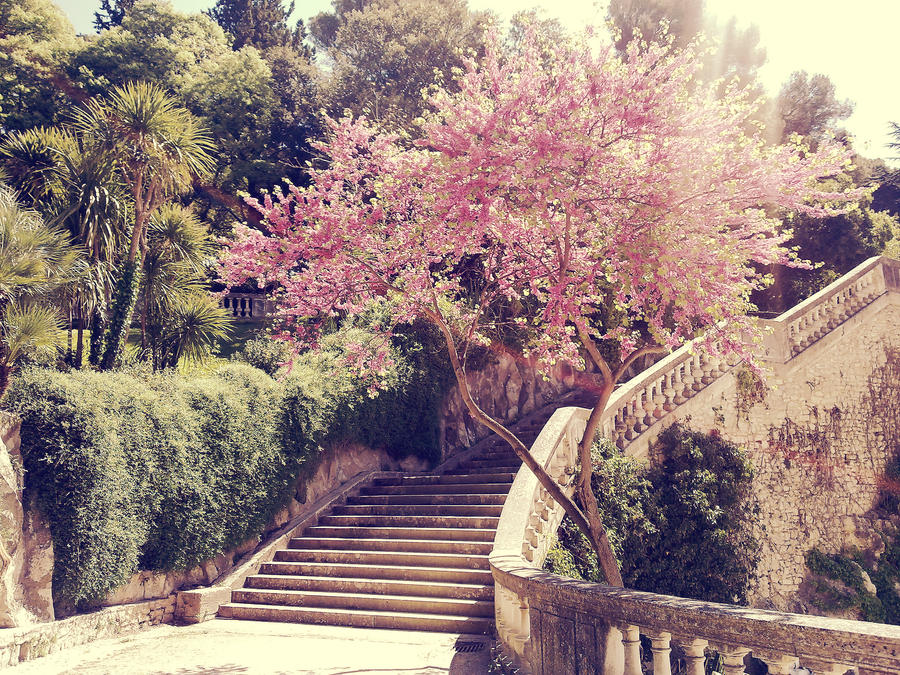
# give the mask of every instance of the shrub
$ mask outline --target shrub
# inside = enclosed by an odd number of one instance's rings
[[[283,424],[282,401],[276,383],[262,373],[246,366],[230,366],[209,377],[188,380],[174,375],[140,378],[121,373],[29,371],[20,378],[10,396],[10,403],[22,418],[22,440],[28,489],[35,489],[53,534],[56,562],[53,582],[55,599],[62,614],[88,606],[128,579],[138,569],[169,570],[186,568],[256,535],[285,501],[301,464],[309,459],[311,448],[287,447],[279,442]]]
[[[693,433],[675,425],[662,433],[655,449],[661,461],[649,469],[622,455],[606,440],[595,446],[593,488],[627,587],[641,590],[719,602],[745,603],[758,559],[758,545],[750,529],[756,512],[750,496],[753,469],[740,449],[716,436]],[[549,560],[549,569],[570,575],[574,569],[582,579],[602,580],[595,556],[586,539],[567,518],[558,531],[559,545]]]

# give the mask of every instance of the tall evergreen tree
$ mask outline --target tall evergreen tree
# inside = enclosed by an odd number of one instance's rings
[[[137,0],[102,0],[100,10],[95,13],[94,25],[97,31],[107,30],[121,24],[126,14],[135,4]]]
[[[305,36],[305,29],[301,21],[297,21],[291,27],[290,18],[294,10],[293,0],[286,7],[283,0],[218,0],[208,13],[221,27],[233,37],[233,49],[238,50],[248,44],[262,51],[272,48],[287,46],[299,51],[304,51],[303,40]]]

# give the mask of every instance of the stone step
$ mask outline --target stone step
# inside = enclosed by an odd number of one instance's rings
[[[335,507],[332,511],[332,515],[405,515],[416,516],[420,515],[447,516],[500,516],[502,509],[502,505],[431,505],[425,504],[403,505],[364,505],[353,504]]]
[[[391,595],[442,597],[493,601],[493,585],[481,584],[407,581],[403,580],[283,575],[259,575],[249,576],[246,581],[247,587],[262,589],[282,589],[358,593],[377,593]]]
[[[231,618],[350,626],[359,627],[478,634],[487,634],[492,630],[493,620],[486,617],[464,617],[445,615],[370,611],[354,611],[342,609],[287,607],[233,603],[220,607],[220,616]]]
[[[426,539],[366,539],[344,538],[310,537],[292,538],[289,545],[290,549],[368,550],[406,552],[454,553],[470,555],[489,555],[493,547],[493,542],[478,542]]]
[[[522,463],[520,459],[515,457],[481,458],[474,458],[467,461],[461,465],[461,468],[472,470],[476,469],[487,469],[498,468],[498,472],[505,473],[504,469],[507,467],[514,467],[517,469]]]
[[[388,495],[355,495],[347,498],[347,504],[389,504],[393,505],[414,504],[483,504],[504,505],[506,498],[506,494],[467,494],[463,493],[457,494],[450,493],[446,494],[432,494],[410,495],[406,494]]]
[[[452,554],[428,552],[411,552],[358,550],[298,549],[281,549],[275,553],[274,562],[304,562],[399,566],[434,567],[468,569],[489,569],[488,556],[473,554]]]
[[[462,528],[440,527],[433,528],[415,527],[373,527],[351,526],[329,526],[319,525],[310,527],[304,530],[303,536],[337,538],[376,539],[427,539],[465,541],[493,542],[496,533],[494,528]]]
[[[404,596],[369,593],[358,593],[294,590],[240,589],[232,592],[232,603],[249,604],[276,605],[298,607],[340,609],[359,611],[409,612],[413,613],[489,617],[493,616],[494,609],[492,601],[448,598]]]
[[[383,579],[439,582],[443,583],[492,584],[493,580],[490,570],[455,568],[423,567],[394,565],[307,562],[272,562],[262,563],[259,573],[269,575],[285,575]]]
[[[452,516],[378,515],[330,515],[319,518],[320,525],[351,526],[391,527],[443,527],[464,528],[468,527],[482,529],[491,528],[496,529],[500,517],[474,516]]]
[[[427,475],[415,475],[374,479],[374,486],[399,486],[456,484],[509,483],[515,478],[515,472],[495,473],[479,473],[455,472],[441,474]]]
[[[360,495],[421,494],[457,493],[467,491],[475,494],[501,494],[506,495],[510,490],[510,481],[499,483],[487,481],[483,483],[453,484],[435,484],[413,485],[409,484],[397,485],[372,485],[361,488]]]

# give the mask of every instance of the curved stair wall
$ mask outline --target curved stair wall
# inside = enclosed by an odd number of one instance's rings
[[[575,581],[540,570],[562,515],[562,508],[553,502],[525,467],[518,472],[502,512],[490,561],[495,583],[495,615],[497,635],[526,671],[558,675],[570,673],[641,673],[639,635],[651,639],[655,673],[668,675],[670,650],[675,643],[684,650],[688,673],[703,674],[703,649],[713,647],[725,657],[725,674],[743,673],[747,653],[766,662],[771,673],[787,673],[799,663],[816,673],[843,673],[852,667],[864,672],[900,672],[900,627],[833,619],[689,600]],[[767,324],[771,331],[760,347],[760,356],[779,377],[800,380],[813,360],[827,357],[838,341],[864,333],[865,324],[879,321],[900,326],[900,262],[880,257],[865,262],[816,295]],[[722,411],[715,404],[735,396],[736,380],[733,364],[708,358],[686,345],[616,390],[603,417],[601,430],[627,454],[645,457],[659,433],[672,422],[688,417],[714,425]],[[588,410],[562,407],[551,417],[532,447],[533,454],[565,489],[571,491],[576,468],[575,445],[582,435]]]

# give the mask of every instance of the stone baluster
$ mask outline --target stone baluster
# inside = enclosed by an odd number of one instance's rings
[[[638,627],[633,625],[625,625],[621,630],[624,649],[624,675],[643,675],[640,654],[640,631]]]
[[[758,654],[754,649],[754,657],[759,658],[766,663],[769,675],[789,675],[798,663],[798,659],[794,656],[789,654],[768,652],[763,652]]]
[[[671,649],[671,634],[668,632],[662,632],[656,635],[650,635],[651,643],[651,650],[653,657],[653,675],[671,675],[671,663],[670,659]]]
[[[672,387],[674,391],[673,403],[676,406],[683,404],[686,400],[684,393],[687,387],[686,383],[684,382],[685,364],[681,363],[676,365],[672,372]]]
[[[742,647],[729,647],[718,650],[723,660],[723,675],[742,675],[745,673],[744,664],[744,658],[752,650]]]
[[[684,652],[686,664],[687,675],[705,675],[705,650],[708,645],[707,640],[696,638],[690,641],[682,642],[681,646]]]
[[[668,372],[664,377],[662,390],[665,398],[663,406],[664,411],[669,412],[675,409],[676,405],[675,400],[677,394],[674,380],[679,369],[677,365],[676,367]]]
[[[692,397],[694,393],[694,380],[693,361],[689,359],[682,364],[683,368],[682,382],[684,383],[684,387],[682,395],[685,401],[686,400]]]
[[[800,665],[812,671],[816,675],[843,675],[852,668],[847,665],[837,663],[823,660],[813,659],[803,659]]]
[[[691,370],[693,377],[693,384],[692,386],[695,392],[699,392],[705,387],[705,383],[703,381],[703,370],[701,360],[701,356],[699,353],[695,353],[690,360],[691,366]]]
[[[642,431],[641,424],[636,414],[636,403],[633,398],[626,403],[626,415],[625,419],[626,427],[626,432],[625,436],[628,441],[635,439],[640,433]]]
[[[654,386],[653,384],[648,384],[640,394],[642,402],[642,407],[645,413],[642,421],[645,428],[652,426],[657,419],[654,414],[655,406],[652,395]]]
[[[715,381],[718,369],[713,358],[707,355],[701,357],[700,361],[702,373],[701,380],[704,385],[708,385]]]
[[[615,422],[614,426],[615,430],[615,444],[620,450],[624,449],[627,444],[627,428],[625,416],[625,407],[620,407],[615,412],[614,418]]]
[[[660,379],[655,382],[653,391],[655,392],[652,398],[653,406],[653,416],[656,420],[662,418],[666,413],[666,405],[667,397],[664,392],[665,383],[667,378],[664,374]]]

